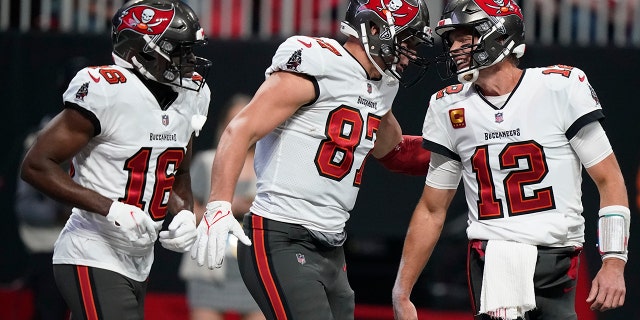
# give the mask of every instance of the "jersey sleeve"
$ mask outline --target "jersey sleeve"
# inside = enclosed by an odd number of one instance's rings
[[[111,98],[105,87],[108,85],[107,81],[101,76],[96,68],[84,68],[78,72],[70,82],[68,88],[63,94],[63,100],[66,106],[72,106],[93,122],[95,130],[94,134],[97,135],[101,133],[101,123],[105,122],[105,117],[108,117],[107,113],[109,109]]]
[[[569,82],[567,89],[568,99],[568,107],[566,111],[566,135],[568,139],[573,138],[578,131],[589,123],[603,119],[604,117],[600,103],[595,91],[589,82],[585,73],[581,70],[577,68],[573,68],[568,80]]]
[[[278,48],[272,59],[272,63],[267,69],[265,73],[266,78],[276,71],[286,71],[308,75],[314,77],[324,74],[324,59],[322,55],[322,49],[314,38],[303,36],[292,36],[283,42]]]
[[[443,155],[454,160],[460,161],[460,156],[454,151],[455,149],[451,140],[448,136],[449,131],[445,124],[445,119],[442,118],[445,113],[442,106],[436,98],[436,93],[431,98],[427,111],[423,125],[422,133],[423,141],[423,147],[431,152]]]

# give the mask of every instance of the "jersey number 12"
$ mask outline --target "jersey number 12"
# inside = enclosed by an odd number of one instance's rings
[[[509,214],[511,216],[526,214],[548,210],[555,208],[553,190],[551,186],[533,190],[531,195],[525,195],[525,186],[540,183],[549,172],[542,146],[531,140],[507,144],[498,155],[500,170],[512,170],[504,178],[502,182]],[[501,218],[505,216],[502,201],[496,198],[495,183],[500,181],[494,181],[489,161],[488,145],[477,147],[472,157],[472,169],[475,174],[478,185],[478,220]],[[526,168],[521,168],[519,163],[522,158],[529,164]]]

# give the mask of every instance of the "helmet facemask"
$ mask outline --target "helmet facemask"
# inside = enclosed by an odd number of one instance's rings
[[[405,29],[395,36],[394,43],[393,59],[391,64],[385,63],[388,71],[406,87],[410,87],[420,81],[426,72],[431,62],[427,58],[426,50],[434,45],[430,27],[426,27],[422,30],[417,30],[410,27]],[[405,66],[401,72],[397,70],[398,65],[402,57],[406,57],[409,63]]]
[[[144,50],[132,58],[134,67],[147,78],[159,82],[173,85],[198,92],[204,84],[212,63],[208,60],[195,55],[194,48],[206,45],[208,40],[187,41],[175,42],[162,39],[156,44],[152,41],[148,41],[148,46],[152,51]],[[186,81],[191,79],[192,84]],[[149,69],[144,66],[151,66]],[[146,41],[148,37],[144,37]]]

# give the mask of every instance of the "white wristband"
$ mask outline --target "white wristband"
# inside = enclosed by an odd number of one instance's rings
[[[618,258],[627,261],[628,251],[628,246],[630,222],[630,211],[628,207],[617,205],[602,207],[599,211],[598,230],[598,248],[603,260],[609,258]]]

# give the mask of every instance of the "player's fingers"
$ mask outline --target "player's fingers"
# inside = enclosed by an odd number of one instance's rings
[[[191,237],[190,237],[186,239],[181,239],[181,242],[179,243],[184,243],[183,246],[185,252],[190,251],[195,241],[195,238]]]
[[[173,239],[166,239],[160,238],[160,240],[159,240],[162,246],[163,247],[170,250],[174,250],[178,249],[178,245],[177,247],[175,240],[174,242]]]
[[[159,239],[161,242],[166,240],[167,239],[171,238],[171,234],[170,231],[161,231],[159,234]]]
[[[143,228],[143,232],[147,233],[152,241],[156,240],[158,235],[155,227],[155,223],[153,221],[150,217],[145,215],[143,219],[142,220]]]
[[[138,243],[137,241],[142,237],[137,236],[135,232],[133,233],[127,233],[127,237],[129,241],[134,243]]]
[[[207,265],[209,269],[214,269],[215,265],[216,253],[216,238],[214,234],[210,234],[208,238],[207,251],[206,249],[207,255]]]
[[[625,297],[624,289],[612,288],[609,293],[604,305],[605,308],[610,309],[618,308],[624,304],[624,295]]]
[[[240,225],[241,224],[236,224],[232,226],[231,233],[238,238],[239,241],[248,246],[251,246],[251,241],[249,237],[244,233],[244,231]]]
[[[604,297],[603,297],[600,309],[600,311],[605,311],[611,309],[612,305],[613,305],[614,293],[609,289]]]
[[[194,244],[191,248],[191,250],[190,254],[191,258],[197,261],[197,256],[199,249],[199,245],[201,237],[200,233],[198,233],[197,237]]]
[[[597,281],[593,280],[595,281],[592,281],[592,285],[588,296],[586,300],[587,303],[593,303],[598,293],[598,291],[599,287]]]
[[[617,301],[617,305],[614,306],[614,308],[620,307],[624,305],[625,299],[625,295],[624,293],[619,295]]]
[[[603,303],[605,299],[605,294],[601,291],[599,291],[591,305],[591,309],[601,311],[603,306]]]
[[[169,225],[167,229],[171,231],[173,231],[177,229],[183,224],[181,220],[180,222],[179,219],[174,218]]]
[[[149,238],[145,236],[145,237],[138,238],[137,240],[133,241],[133,245],[136,246],[146,246],[152,243]]]
[[[206,238],[201,238],[198,243],[197,254],[197,262],[199,266],[204,266],[207,252],[207,247],[208,237],[204,237]]]
[[[217,236],[216,243],[216,252],[215,267],[217,268],[221,267],[224,258],[227,241],[228,233],[222,233]]]
[[[174,238],[183,238],[184,236],[189,230],[188,226],[185,225],[185,224],[181,224],[171,231]]]

